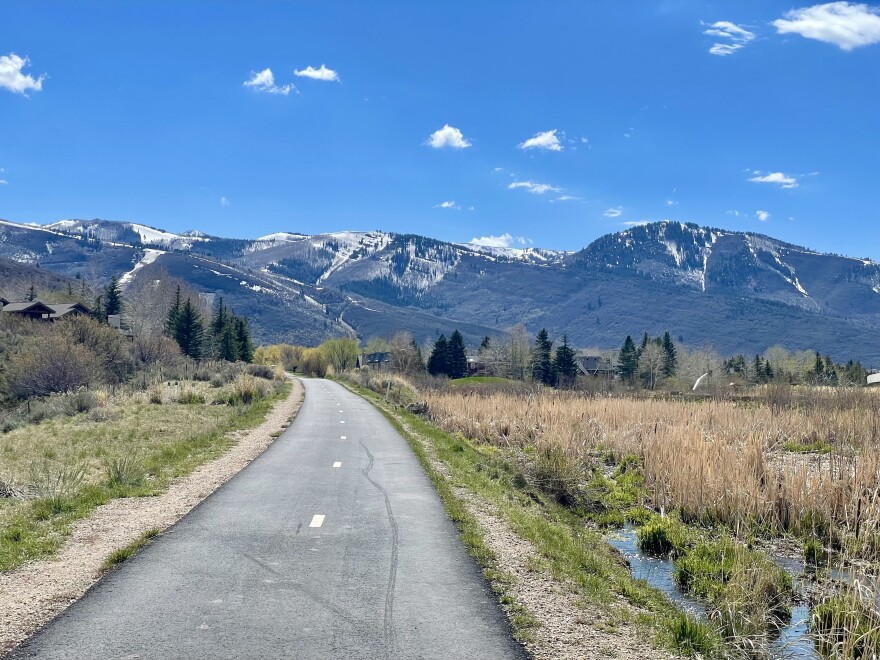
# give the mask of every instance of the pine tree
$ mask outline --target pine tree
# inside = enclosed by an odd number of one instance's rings
[[[484,337],[480,345],[480,350],[482,351],[487,349],[490,348],[491,341],[489,336],[484,336]]]
[[[232,362],[239,360],[239,344],[236,332],[235,324],[231,322],[227,319],[222,328],[220,335],[215,344],[215,356],[217,359]]]
[[[196,360],[201,359],[204,339],[204,328],[200,313],[192,303],[191,299],[187,298],[176,317],[176,324],[173,337],[180,347],[183,354]]]
[[[823,378],[824,374],[824,364],[822,360],[821,356],[818,350],[815,353],[814,371],[815,377],[816,382],[820,382]]]
[[[663,370],[664,377],[671,377],[675,375],[677,370],[677,352],[674,344],[668,331],[666,331],[663,337],[662,344],[665,354],[665,362]]]
[[[532,354],[531,368],[533,380],[548,385],[554,385],[554,375],[552,365],[552,343],[546,329],[542,329],[536,336],[535,344]]]
[[[32,283],[29,288],[28,293],[26,297],[27,301],[31,302],[36,300],[37,296],[34,285]]]
[[[628,335],[619,354],[618,361],[618,372],[622,380],[632,385],[638,370],[639,352],[636,348],[631,336]]]
[[[449,369],[449,347],[445,335],[441,334],[435,344],[431,354],[428,360],[427,368],[429,373],[434,376],[443,375],[448,375]]]
[[[102,315],[105,320],[111,315],[119,315],[122,311],[122,301],[121,292],[118,281],[115,275],[114,275],[105,289],[104,309]]]
[[[250,336],[247,320],[243,317],[233,317],[232,322],[235,331],[235,335],[237,351],[237,359],[241,361],[249,363],[253,361],[254,349]]]
[[[173,338],[176,338],[176,334],[179,316],[182,308],[181,293],[180,285],[178,285],[176,289],[175,300],[167,314],[165,324],[165,331],[167,335]]]
[[[468,375],[468,368],[466,352],[463,337],[460,332],[456,329],[451,336],[448,345],[448,370],[447,375],[452,379],[463,378]]]
[[[569,345],[567,335],[563,335],[562,344],[557,347],[553,363],[553,369],[556,375],[556,380],[560,385],[567,386],[571,385],[577,377],[578,373],[578,369],[575,352]]]

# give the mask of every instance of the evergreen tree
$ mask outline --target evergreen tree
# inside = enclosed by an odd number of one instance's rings
[[[452,379],[463,378],[468,375],[468,368],[466,352],[463,337],[460,332],[456,329],[451,336],[448,345],[448,370],[447,375]]]
[[[754,378],[754,383],[760,383],[765,382],[766,378],[766,371],[763,360],[760,356],[756,354],[753,364]]]
[[[224,324],[219,337],[215,341],[215,358],[221,360],[232,362],[239,360],[239,344],[237,336],[235,324],[230,322]]]
[[[241,361],[249,363],[253,361],[254,349],[250,336],[247,320],[243,317],[232,317],[231,325],[233,326],[235,335],[237,359]]]
[[[663,370],[664,376],[668,377],[675,376],[677,369],[677,352],[674,344],[668,331],[665,331],[662,341],[662,346],[665,353],[665,362]]]
[[[815,353],[814,369],[815,381],[819,382],[823,379],[824,373],[824,364],[820,354],[818,350]]]
[[[490,337],[485,335],[480,345],[480,349],[481,351],[490,348]]]
[[[415,357],[415,371],[422,374],[425,370],[425,365],[421,349],[413,338],[410,343],[410,349]]]
[[[71,282],[68,282],[67,287],[67,296],[71,299],[74,295],[73,287]]]
[[[774,376],[774,371],[771,364],[769,359],[765,361],[764,375],[767,381],[773,380]]]
[[[448,375],[449,369],[449,347],[445,335],[441,334],[435,344],[428,361],[427,368],[429,373],[434,376],[443,375]]]
[[[636,348],[631,336],[628,335],[619,354],[618,361],[618,372],[622,380],[632,385],[638,370],[639,356],[639,352]]]
[[[121,294],[121,290],[116,276],[112,276],[110,281],[105,290],[104,307],[102,315],[105,320],[111,315],[117,315],[121,313],[123,304]]]
[[[573,384],[578,374],[578,369],[575,351],[569,346],[567,335],[563,335],[562,344],[557,347],[554,358],[553,365],[553,369],[556,375],[556,381],[561,385],[568,386]]]
[[[223,298],[219,296],[217,309],[211,321],[211,329],[213,337],[218,338],[223,332],[227,323],[227,309],[223,303]]]
[[[165,324],[165,331],[167,335],[173,338],[176,338],[176,334],[178,322],[182,307],[181,294],[181,289],[179,284],[176,289],[175,300],[167,314]]]
[[[37,296],[34,285],[32,283],[29,288],[28,293],[26,297],[28,302],[32,302],[36,300]]]
[[[183,354],[196,360],[201,359],[202,355],[204,336],[204,328],[200,313],[188,297],[176,316],[176,322],[173,337],[177,342]]]
[[[542,329],[536,336],[535,344],[532,354],[531,368],[533,380],[548,385],[555,385],[552,361],[552,343],[546,329]]]

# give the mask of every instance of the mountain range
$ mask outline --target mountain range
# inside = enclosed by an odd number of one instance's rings
[[[196,290],[219,297],[250,320],[259,341],[315,344],[328,337],[354,334],[364,339],[406,329],[421,343],[458,327],[472,346],[521,322],[532,333],[545,326],[556,339],[566,333],[574,346],[618,348],[626,335],[659,334],[668,329],[674,338],[691,346],[711,345],[723,354],[756,354],[777,343],[792,350],[817,349],[839,361],[853,358],[880,367],[880,262],[822,253],[761,235],[673,222],[651,223],[604,236],[577,252],[507,248],[451,243],[413,234],[344,231],[317,235],[281,232],[249,240],[222,238],[194,230],[178,234],[130,222],[67,220],[40,226],[0,220],[0,259],[18,263],[17,279],[41,271],[103,283],[115,274],[125,284],[141,277],[160,277],[163,272],[187,281]]]

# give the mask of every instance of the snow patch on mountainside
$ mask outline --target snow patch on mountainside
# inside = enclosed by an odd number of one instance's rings
[[[119,285],[123,287],[127,286],[133,279],[137,271],[150,264],[154,263],[161,255],[165,254],[165,251],[154,249],[144,249],[144,255],[138,263],[136,263],[132,270],[125,273],[119,279]]]
[[[488,257],[513,261],[520,261],[535,264],[555,264],[560,262],[571,253],[531,247],[527,248],[515,248],[499,246],[488,246],[471,243],[462,243],[457,245],[471,252],[479,253]]]
[[[342,268],[350,261],[366,258],[386,248],[391,240],[391,236],[383,232],[358,232],[347,231],[320,235],[311,237],[313,247],[317,249],[333,249],[335,253],[334,257],[330,265],[317,280],[317,284],[324,282],[330,275]]]

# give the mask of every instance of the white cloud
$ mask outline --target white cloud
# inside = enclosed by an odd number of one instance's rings
[[[228,207],[230,204],[229,200],[224,196],[221,196],[220,201],[220,205],[223,207]]]
[[[742,215],[739,210],[729,210],[725,213],[731,215],[738,218]]]
[[[471,144],[468,140],[464,138],[463,133],[457,128],[445,124],[442,128],[432,133],[427,143],[432,147],[436,149],[446,148],[461,149],[469,148]]]
[[[46,75],[40,75],[36,80],[33,76],[22,73],[22,69],[30,65],[28,57],[23,58],[13,53],[0,56],[0,87],[15,93],[26,95],[27,90],[42,91],[42,83]]]
[[[292,84],[281,86],[276,85],[273,73],[270,68],[267,68],[259,72],[251,72],[251,77],[243,83],[244,86],[252,88],[257,91],[272,94],[288,95],[292,91],[299,93],[296,87]]]
[[[317,69],[309,65],[306,69],[300,70],[295,70],[294,75],[298,77],[305,77],[316,80],[325,81],[334,81],[339,82],[339,78],[338,73],[322,64],[320,68]]]
[[[677,202],[676,201],[671,199],[667,199],[666,201],[666,205],[668,206],[672,206],[677,205]]]
[[[548,184],[540,183],[529,181],[517,181],[508,185],[508,189],[524,189],[533,194],[543,194],[547,192],[561,192],[561,188]]]
[[[540,149],[550,151],[560,152],[564,149],[557,136],[557,129],[547,131],[538,133],[518,145],[521,150],[535,149]]]
[[[460,210],[461,206],[457,205],[455,201],[444,201],[439,204],[435,205],[433,208]]]
[[[7,185],[8,183],[9,182],[4,179],[0,179],[0,185]]]
[[[759,210],[755,213],[759,221],[764,222],[765,222],[769,219],[771,215],[769,212],[763,210]]]
[[[621,216],[623,211],[621,207],[613,207],[606,210],[603,215],[604,217],[615,218]]]
[[[755,34],[729,21],[719,21],[710,25],[704,32],[705,35],[712,36],[718,39],[724,40],[713,44],[709,51],[712,54],[718,56],[727,56],[733,54],[755,39]]]
[[[469,244],[485,247],[499,247],[508,248],[517,245],[526,246],[534,242],[524,237],[514,237],[509,233],[505,233],[498,236],[473,237]]]
[[[790,189],[798,187],[797,179],[793,176],[788,176],[781,172],[772,172],[762,176],[761,171],[754,171],[754,176],[748,179],[750,182],[761,183],[767,183],[776,184],[785,189]]]
[[[583,198],[576,196],[570,195],[562,195],[556,198],[554,201],[563,201],[561,202],[570,201],[579,201]]]
[[[880,9],[864,4],[845,2],[832,2],[788,11],[782,19],[775,20],[773,24],[780,34],[795,33],[807,38],[821,41],[835,45],[848,52],[855,48],[880,42]]]
[[[631,227],[642,226],[650,224],[650,220],[642,220],[638,221],[629,221],[621,223],[624,226]]]

